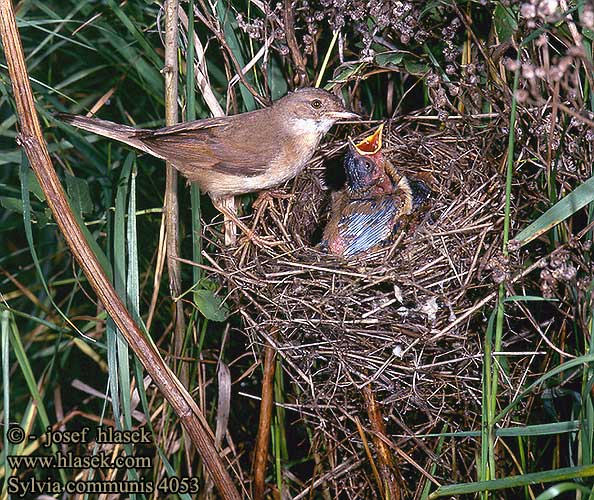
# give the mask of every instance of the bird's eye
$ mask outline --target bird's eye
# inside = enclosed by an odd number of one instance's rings
[[[311,102],[311,106],[315,109],[319,109],[322,107],[322,103],[321,100],[317,99],[315,99]]]
[[[366,170],[369,172],[371,172],[373,170],[374,166],[372,162],[368,160],[365,163]]]

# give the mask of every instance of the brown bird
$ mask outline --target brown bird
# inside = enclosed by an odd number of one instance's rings
[[[290,93],[273,103],[270,107],[231,116],[198,120],[154,130],[137,128],[95,118],[58,113],[58,118],[74,126],[127,144],[169,162],[187,178],[198,185],[201,190],[209,194],[216,208],[237,224],[247,235],[255,238],[253,234],[225,205],[226,198],[246,193],[259,191],[277,186],[299,174],[311,158],[324,135],[338,120],[358,118],[357,114],[348,111],[338,97],[322,89],[304,88]]]

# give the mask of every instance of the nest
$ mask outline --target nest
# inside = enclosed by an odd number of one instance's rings
[[[386,420],[390,438],[410,458],[401,465],[403,476],[420,479],[414,465],[435,459],[427,447],[410,435],[440,431],[444,422],[466,428],[476,428],[476,415],[480,414],[481,345],[477,332],[484,332],[484,319],[478,312],[482,300],[494,291],[491,264],[495,248],[499,250],[504,201],[500,161],[489,156],[488,133],[474,134],[466,124],[440,129],[411,120],[386,124],[383,151],[399,172],[412,178],[422,175],[433,179],[432,196],[422,212],[409,222],[393,244],[374,254],[347,261],[321,252],[316,247],[328,215],[332,191],[326,165],[340,162],[345,142],[327,145],[307,171],[289,184],[281,194],[266,199],[254,212],[251,223],[258,235],[273,237],[283,243],[271,248],[260,249],[250,244],[238,250],[221,249],[212,261],[225,264],[219,271],[243,320],[243,330],[256,350],[268,342],[282,358],[282,366],[296,387],[294,399],[288,404],[315,427],[328,452],[327,471],[337,464],[350,464],[332,475],[336,489],[350,492],[348,497],[361,498],[374,493],[360,493],[374,481],[368,469],[356,474],[365,462],[365,447],[358,431],[358,422],[369,422],[369,400],[362,394],[369,389]]]

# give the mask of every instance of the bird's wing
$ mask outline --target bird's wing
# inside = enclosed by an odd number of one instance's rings
[[[204,130],[219,127],[223,127],[229,124],[231,117],[217,117],[213,118],[203,119],[181,123],[176,125],[164,127],[159,129],[149,130],[139,130],[134,136],[140,139],[154,139],[158,137],[162,137],[195,130]]]
[[[254,117],[251,112],[242,115],[209,119],[186,123],[153,131],[144,131],[136,137],[151,150],[168,160],[190,180],[195,180],[209,170],[232,175],[239,175],[247,177],[260,175],[265,172],[267,165],[261,158],[269,158],[275,154],[278,149],[278,141],[272,140],[265,141],[259,140],[262,135],[258,129],[259,123],[250,124]],[[242,116],[242,128],[238,130],[236,116]]]
[[[388,243],[399,227],[398,218],[400,214],[401,204],[398,196],[384,196],[382,197],[360,200],[354,200],[346,206],[338,224],[338,230],[345,244],[344,256],[348,258],[377,246]]]

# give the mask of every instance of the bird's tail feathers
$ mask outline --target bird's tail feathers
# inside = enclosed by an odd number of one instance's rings
[[[73,126],[84,130],[93,133],[121,142],[146,152],[152,153],[147,146],[140,141],[137,137],[138,133],[144,131],[143,129],[137,129],[133,127],[119,124],[105,120],[77,115],[62,113],[57,113],[55,116],[60,120]]]

